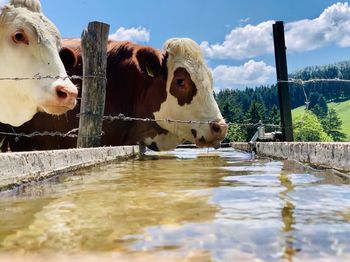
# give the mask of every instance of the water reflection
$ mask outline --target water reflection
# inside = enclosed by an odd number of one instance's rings
[[[27,199],[31,202],[31,197],[43,197],[42,205],[40,210],[33,210],[35,214],[29,227],[18,227],[15,233],[6,236],[2,242],[2,248],[9,251],[18,249],[18,246],[27,251],[36,251],[42,249],[74,251],[86,250],[101,251],[121,249],[129,243],[135,241],[145,228],[163,224],[177,226],[186,223],[206,221],[213,219],[218,207],[209,203],[210,188],[219,186],[221,178],[226,172],[210,172],[211,167],[221,162],[210,158],[202,159],[200,169],[191,162],[183,161],[180,170],[174,158],[163,158],[162,160],[142,161],[118,164],[93,170],[100,175],[85,175],[86,172],[78,172],[74,176],[61,179],[60,183],[45,189],[41,185],[24,189],[20,194],[21,204]],[[15,221],[18,214],[8,212],[7,217],[8,221]],[[205,175],[208,171],[211,175]],[[47,196],[51,201],[46,200]],[[7,204],[2,202],[2,206]]]
[[[287,171],[282,170],[280,177],[281,186],[286,189],[280,193],[281,200],[284,204],[281,212],[281,216],[284,226],[283,224],[282,230],[285,234],[284,255],[282,256],[289,261],[293,261],[293,258],[298,249],[295,248],[295,237],[293,233],[295,229],[294,226],[296,222],[294,214],[295,206],[289,199],[288,196],[289,193],[294,191],[295,187],[292,182],[289,178]]]
[[[0,261],[51,261],[228,261],[319,261],[326,260],[347,261],[350,253],[350,227],[349,223],[350,197],[348,182],[327,172],[314,172],[292,162],[284,162],[267,160],[250,160],[250,155],[230,150],[211,151],[193,150],[179,150],[164,154],[148,154],[144,159],[113,164],[79,172],[54,179],[49,182],[23,188],[2,195],[0,199],[0,251],[5,255],[0,257]],[[6,256],[6,252],[10,252],[11,256]]]

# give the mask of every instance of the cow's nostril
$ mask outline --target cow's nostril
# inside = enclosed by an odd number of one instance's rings
[[[56,90],[56,93],[59,98],[63,99],[67,98],[68,94],[67,93],[60,90]]]
[[[211,126],[212,130],[216,133],[217,133],[221,132],[221,128],[219,124],[215,123],[212,123]]]
[[[69,96],[69,92],[66,87],[62,86],[57,86],[56,88],[56,92],[57,96],[61,99],[65,99]]]

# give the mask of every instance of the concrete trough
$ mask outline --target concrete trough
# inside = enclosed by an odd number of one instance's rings
[[[301,162],[310,164],[314,166],[335,169],[344,172],[350,172],[350,143],[333,143],[305,142],[296,142],[292,143],[286,142],[258,142],[256,145],[256,151],[257,155],[283,159],[295,160]],[[251,151],[251,146],[247,143],[232,143],[233,148],[244,151]]]
[[[126,146],[124,147],[108,147],[81,149],[59,150],[16,153],[8,153],[0,154],[0,191],[8,190],[24,184],[45,179],[60,174],[99,164],[117,160],[123,160],[135,157],[139,152],[139,146]]]

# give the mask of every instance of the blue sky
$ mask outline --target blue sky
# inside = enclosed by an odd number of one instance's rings
[[[41,0],[44,13],[57,25],[63,37],[79,37],[89,21],[97,20],[109,23],[111,27],[110,34],[116,39],[123,38],[160,48],[167,39],[173,37],[190,37],[200,44],[214,75],[216,90],[223,88],[240,88],[247,85],[252,86],[274,82],[275,78],[271,23],[276,20],[285,20],[288,54],[288,65],[290,73],[307,65],[321,65],[349,59],[350,55],[350,7],[346,1],[341,2],[329,0],[246,0],[242,1],[232,0],[102,0]]]

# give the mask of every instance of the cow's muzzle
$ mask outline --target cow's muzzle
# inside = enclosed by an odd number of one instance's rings
[[[77,101],[78,91],[76,87],[77,86],[71,85],[58,85],[54,87],[54,93],[53,98],[52,98],[44,103],[41,107],[42,111],[43,111],[50,114],[57,115],[63,114],[67,112],[69,110],[73,110],[76,105]]]
[[[221,143],[225,138],[227,134],[228,129],[228,125],[226,123],[224,119],[217,119],[219,120],[212,121],[210,122],[209,127],[209,134],[205,136],[195,137],[195,142],[198,147],[212,147],[216,149],[220,148]]]

